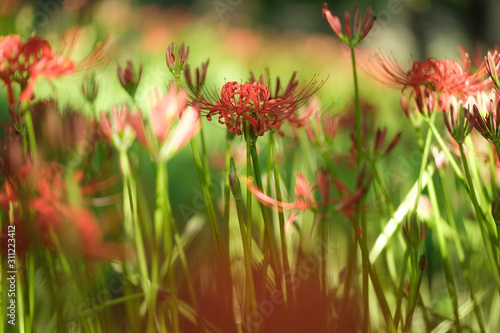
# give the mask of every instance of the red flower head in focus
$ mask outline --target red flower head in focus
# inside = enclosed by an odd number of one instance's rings
[[[261,136],[272,127],[279,128],[284,120],[288,119],[293,116],[294,111],[300,106],[319,89],[322,85],[317,85],[317,81],[313,80],[301,85],[293,83],[280,97],[276,96],[272,96],[267,86],[260,82],[241,84],[235,81],[226,83],[221,90],[220,96],[217,94],[207,94],[208,98],[198,95],[192,98],[192,104],[199,106],[200,110],[207,111],[206,117],[210,121],[213,116],[218,116],[220,124],[225,124],[230,131],[240,135],[243,133],[244,121],[248,122],[251,134],[257,136]]]

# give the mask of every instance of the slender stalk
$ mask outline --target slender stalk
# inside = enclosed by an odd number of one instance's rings
[[[362,154],[362,145],[361,122],[361,114],[359,98],[359,93],[357,73],[356,67],[355,52],[355,48],[351,45],[350,49],[352,69],[353,74],[354,86],[354,97],[355,109],[356,131],[356,135],[357,155],[358,157],[357,162],[357,166],[359,170],[361,163],[363,157]]]
[[[177,230],[176,226],[172,222],[172,226],[175,243],[178,249],[179,253],[179,258],[185,274],[189,294],[195,308],[197,317],[196,321],[202,332],[207,332],[205,321],[198,301],[196,295],[191,274],[190,274],[186,256],[185,252],[183,248],[182,243]]]
[[[224,247],[222,244],[221,235],[216,215],[213,201],[209,190],[205,172],[204,169],[195,139],[193,138],[191,141],[191,145],[202,189],[203,196],[205,202],[213,240],[215,249],[219,260],[222,265],[224,265],[225,260],[223,257],[223,251]]]
[[[232,184],[231,189],[235,200],[240,230],[242,241],[245,265],[248,293],[250,301],[252,312],[257,311],[257,305],[255,289],[255,285],[253,276],[252,265],[252,256],[246,233],[247,233],[243,212],[243,205],[241,193],[241,189],[239,181],[237,177],[236,170],[234,164],[234,160],[232,159],[230,160],[231,166],[231,170]]]
[[[156,178],[156,207],[154,215],[154,242],[152,251],[151,274],[151,303],[156,314],[156,302],[160,279],[160,251],[161,243],[163,240],[163,250],[169,258],[173,252],[172,234],[172,230],[173,221],[171,221],[171,211],[168,188],[168,178],[167,165],[166,161],[157,161]],[[174,331],[178,331],[179,327],[179,317],[177,300],[176,283],[172,269],[167,272],[167,278],[170,289],[170,304]]]
[[[432,137],[432,132],[428,130],[427,134],[422,155],[422,159],[418,180],[417,195],[416,195],[413,209],[413,213],[415,214],[422,189],[422,180],[423,174],[427,166],[428,162],[428,158],[430,150],[430,146]],[[429,121],[429,124],[433,124],[435,120],[437,112],[433,112]]]
[[[401,316],[402,311],[401,308],[403,296],[403,292],[405,284],[405,278],[407,270],[408,259],[410,255],[410,249],[411,248],[407,247],[403,256],[403,265],[401,271],[400,278],[400,282],[397,293],[396,308],[395,314],[394,317],[394,321],[396,329],[397,330]]]
[[[30,148],[32,155],[33,161],[35,164],[38,163],[38,153],[37,149],[35,133],[32,119],[30,110],[27,103],[23,103],[25,120]]]
[[[463,148],[461,144],[459,144],[459,148],[468,184],[468,191],[476,212],[476,217],[479,223],[481,233],[486,249],[489,261],[492,266],[492,271],[497,287],[500,293],[500,276],[498,263],[496,262],[492,247],[491,241],[487,235],[487,227],[485,222],[483,219],[483,214],[480,208],[476,198],[473,182],[471,176],[468,165]]]
[[[485,332],[484,322],[479,305],[476,299],[469,271],[467,264],[465,255],[463,247],[460,238],[458,234],[458,230],[447,196],[446,192],[444,189],[441,172],[437,173],[438,184],[440,187],[440,194],[443,198],[445,210],[447,215],[447,218],[450,224],[456,249],[457,249],[457,255],[469,290],[470,296],[474,306],[474,311],[476,319],[480,328],[481,332]]]
[[[439,132],[435,126],[433,122],[429,121],[429,119],[425,118],[433,134],[441,148],[444,152],[458,179],[462,184],[468,192],[469,188],[459,167],[455,161],[450,151],[446,145]]]
[[[246,227],[247,233],[247,241],[249,245],[249,249],[251,252],[252,240],[252,196],[250,191],[247,187],[246,200],[247,198],[247,203],[246,207],[247,211],[246,221],[247,225]],[[244,131],[246,146],[246,161],[247,167],[246,171],[247,177],[252,177],[251,152],[251,148],[250,135],[249,126],[248,122],[245,122],[245,131]]]
[[[265,235],[269,245],[269,249],[271,260],[273,267],[275,278],[276,287],[278,290],[282,290],[282,277],[280,265],[277,256],[276,251],[276,247],[271,223],[269,210],[265,205],[261,203],[260,205],[264,222]],[[263,191],[262,176],[261,174],[259,160],[256,148],[256,141],[250,143],[250,149],[255,176],[256,183],[261,192]]]
[[[452,304],[455,318],[455,324],[457,332],[462,332],[458,310],[458,302],[456,288],[453,273],[448,254],[445,237],[441,228],[441,224],[442,222],[439,210],[439,205],[435,191],[433,182],[432,177],[430,177],[427,185],[430,199],[432,206],[434,215],[435,223],[435,229],[437,236],[441,254],[441,258],[443,265],[445,276],[447,283],[448,290]]]
[[[279,225],[280,233],[280,237],[282,257],[283,267],[285,276],[288,276],[290,273],[290,266],[288,256],[287,242],[286,238],[285,229],[285,220],[284,216],[283,211],[278,210]],[[274,138],[274,134],[271,130],[269,134],[270,150],[272,155],[274,176],[275,182],[275,186],[276,196],[278,201],[282,201],[281,183],[280,176],[278,168],[277,155],[277,143]],[[285,284],[284,286],[285,290],[285,302],[288,301],[288,291]],[[324,246],[321,248],[326,251],[324,247],[327,244],[325,240]],[[324,284],[326,282],[326,278],[323,281]],[[326,270],[324,274],[326,277]],[[325,233],[325,239],[326,237],[326,231]],[[326,258],[323,262],[326,262]]]
[[[230,151],[232,138],[231,136],[231,132],[227,131],[226,143],[225,160],[225,166],[224,189],[224,225],[226,232],[225,244],[227,245],[226,251],[229,253],[229,232],[230,210],[230,196],[231,194],[229,182],[230,166],[231,155]]]
[[[490,144],[489,147],[489,158],[490,164],[491,184],[491,195],[490,197],[492,201],[495,200],[496,194],[497,196],[496,181],[496,175],[495,168],[496,170],[495,164],[494,153],[493,151],[494,149],[498,151],[498,149],[494,144]]]
[[[414,288],[413,293],[410,295],[408,309],[404,329],[403,327],[403,332],[409,332],[411,328],[411,325],[414,312],[418,297],[419,291],[423,278],[423,271],[420,271],[418,278],[417,284]]]
[[[396,332],[396,329],[393,318],[390,312],[389,306],[377,275],[369,261],[369,255],[368,250],[365,243],[358,237],[357,241],[360,247],[361,251],[362,260],[364,261],[370,278],[376,295],[379,302],[380,308],[384,317],[386,323],[390,332]]]

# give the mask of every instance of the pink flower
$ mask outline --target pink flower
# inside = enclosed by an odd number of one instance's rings
[[[169,92],[163,96],[159,90],[155,90],[154,95],[150,96],[150,103],[151,107],[150,112],[150,122],[153,133],[161,143],[165,140],[171,126],[180,115],[187,105],[187,94],[183,91],[178,91],[174,83],[170,87]]]

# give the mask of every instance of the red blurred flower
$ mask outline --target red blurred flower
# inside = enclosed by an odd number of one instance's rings
[[[112,142],[116,145],[120,145],[127,128],[131,129],[134,135],[143,146],[147,146],[147,139],[141,112],[138,111],[131,113],[127,105],[124,104],[119,110],[116,106],[113,106],[111,110],[111,116],[101,112],[100,115],[100,123],[101,129],[108,141]],[[128,145],[129,141],[125,144]]]
[[[286,233],[290,233],[292,223],[301,212],[309,209],[314,210],[320,207],[327,206],[336,203],[335,212],[341,212],[347,216],[351,214],[356,203],[363,197],[369,187],[364,180],[364,170],[359,174],[356,186],[357,190],[352,192],[338,179],[332,179],[329,173],[326,170],[322,169],[317,172],[316,179],[308,183],[303,174],[299,173],[296,174],[296,185],[294,190],[296,198],[295,202],[287,202],[279,201],[263,193],[253,182],[252,178],[241,177],[243,181],[252,194],[256,197],[258,201],[279,211],[288,210],[293,211],[287,220],[285,226]],[[339,198],[329,198],[331,184],[334,185],[342,196]],[[316,189],[320,191],[321,201],[316,201],[313,197],[313,193]]]
[[[19,97],[19,101],[31,101],[36,81],[41,75],[47,78],[55,78],[65,74],[71,74],[74,70],[74,65],[71,59],[59,55],[55,55],[52,50],[49,43],[44,39],[35,36],[22,43],[19,35],[0,37],[0,79],[7,85],[9,105],[15,105],[15,100],[12,83],[16,82],[20,84],[22,91]]]
[[[374,76],[382,82],[389,85],[399,87],[403,90],[412,89],[410,93],[411,97],[419,97],[422,87],[439,94],[439,105],[442,110],[448,108],[451,97],[464,98],[479,91],[491,86],[492,82],[491,78],[485,78],[487,74],[486,65],[484,61],[476,72],[472,73],[471,68],[470,60],[465,61],[463,66],[452,60],[443,60],[434,58],[430,58],[424,61],[414,61],[411,69],[405,72],[399,65],[394,58],[381,56],[380,54],[376,54],[372,63],[373,67],[371,71]]]

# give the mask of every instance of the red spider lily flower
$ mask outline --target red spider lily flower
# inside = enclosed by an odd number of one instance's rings
[[[356,7],[354,14],[354,28],[352,31],[350,20],[351,22],[350,15],[347,11],[344,14],[344,21],[345,35],[342,31],[342,26],[338,17],[333,15],[329,9],[326,3],[323,4],[322,14],[323,18],[327,21],[332,29],[339,38],[350,47],[354,47],[365,38],[372,28],[376,20],[376,17],[371,17],[372,8],[369,6],[362,22],[360,22],[360,10]]]
[[[144,128],[144,123],[140,111],[136,111],[135,113],[131,113],[127,105],[123,104],[119,111],[116,106],[113,106],[111,110],[111,116],[105,114],[102,111],[99,116],[100,118],[100,126],[101,130],[108,141],[113,143],[120,149],[129,147],[134,136],[144,147],[148,146],[148,143]]]
[[[493,53],[489,51],[486,58],[486,68],[493,82],[498,89],[500,89],[500,82],[498,76],[499,67],[498,65],[500,61],[500,54],[495,50]]]
[[[316,86],[316,81],[312,80],[311,82],[300,85],[296,89],[286,90],[282,98],[272,98],[268,87],[258,82],[244,84],[240,84],[234,81],[226,83],[222,88],[220,96],[213,94],[209,95],[208,99],[199,95],[193,97],[192,104],[199,106],[200,110],[209,112],[206,115],[207,119],[211,120],[213,116],[218,116],[220,124],[225,124],[230,132],[235,132],[238,136],[243,133],[244,121],[248,122],[250,126],[252,135],[261,136],[272,127],[279,129],[282,122],[290,117],[296,109],[300,106],[320,88]]]
[[[290,78],[286,86],[282,85],[280,77],[276,77],[275,84],[275,88],[271,87],[271,79],[269,69],[266,67],[266,78],[262,74],[257,81],[256,76],[251,71],[249,83],[259,83],[266,86],[266,81],[270,94],[270,99],[281,100],[286,100],[294,97],[294,95],[304,89],[310,89],[310,92],[305,94],[311,96],[323,85],[321,84],[317,87],[311,84],[301,86],[297,78],[297,74],[295,71]],[[297,114],[295,111],[299,108],[299,104],[290,108],[288,117],[285,119],[287,124],[289,124],[293,132],[294,138],[296,138],[296,130],[304,126],[308,123],[308,119],[314,110],[312,109],[306,109],[302,110]],[[279,122],[273,127],[279,135],[284,136],[281,126],[284,122]]]
[[[176,44],[172,43],[167,49],[166,54],[166,60],[167,66],[172,74],[176,78],[180,77],[185,68],[186,67],[189,55],[189,45],[186,50],[183,42],[179,48]]]
[[[377,79],[386,84],[399,87],[403,90],[412,89],[411,96],[417,98],[421,92],[421,88],[427,88],[431,92],[439,93],[439,105],[442,110],[446,110],[449,106],[450,98],[453,96],[464,98],[479,91],[483,90],[491,85],[491,79],[485,79],[486,72],[486,63],[484,62],[476,72],[470,73],[470,63],[463,66],[452,60],[442,60],[434,58],[430,58],[424,61],[414,61],[411,70],[404,72],[394,58],[386,58],[377,53],[374,57],[372,73]]]
[[[157,138],[160,144],[159,156],[160,160],[167,160],[183,147],[198,131],[201,127],[200,116],[200,110],[196,107],[187,106],[187,95],[184,90],[179,91],[176,86],[172,84],[167,94],[162,96],[159,90],[155,91],[154,95],[151,95],[150,123],[152,131]],[[179,119],[174,130],[170,127],[175,123],[176,119]]]
[[[188,106],[183,112],[178,123],[176,128],[171,134],[169,139],[160,150],[160,159],[167,160],[177,152],[200,130],[201,126],[200,118],[200,114],[199,110],[193,107]]]
[[[473,128],[476,122],[477,116],[476,112],[471,113],[468,107],[464,106],[462,101],[458,101],[453,97],[451,97],[449,111],[450,112],[444,113],[444,119],[446,127],[448,131],[453,138],[458,144],[462,144],[465,139],[470,132]]]
[[[498,98],[494,92],[488,94],[484,93],[477,94],[475,98],[470,98],[469,108],[471,104],[475,120],[474,125],[475,129],[487,140],[492,143],[500,141],[500,98]]]
[[[162,95],[159,89],[156,89],[154,93],[150,95],[150,122],[153,133],[158,139],[161,142],[163,142],[170,130],[170,127],[187,106],[187,94],[182,90],[178,90],[175,84],[171,84],[168,92],[166,95]]]
[[[47,78],[55,78],[65,74],[70,74],[74,72],[74,65],[71,59],[54,54],[48,42],[40,37],[32,37],[24,43],[22,43],[20,37],[16,35],[14,36],[6,36],[0,38],[0,78],[7,87],[9,105],[15,105],[15,100],[12,84],[14,82],[20,83],[22,91],[19,98],[21,102],[31,100],[36,81],[41,75]]]
[[[142,65],[140,65],[137,75],[134,71],[132,61],[127,61],[127,65],[123,70],[121,66],[118,66],[117,73],[118,73],[118,77],[123,88],[128,92],[131,97],[134,97],[136,91],[141,79],[142,73]]]

